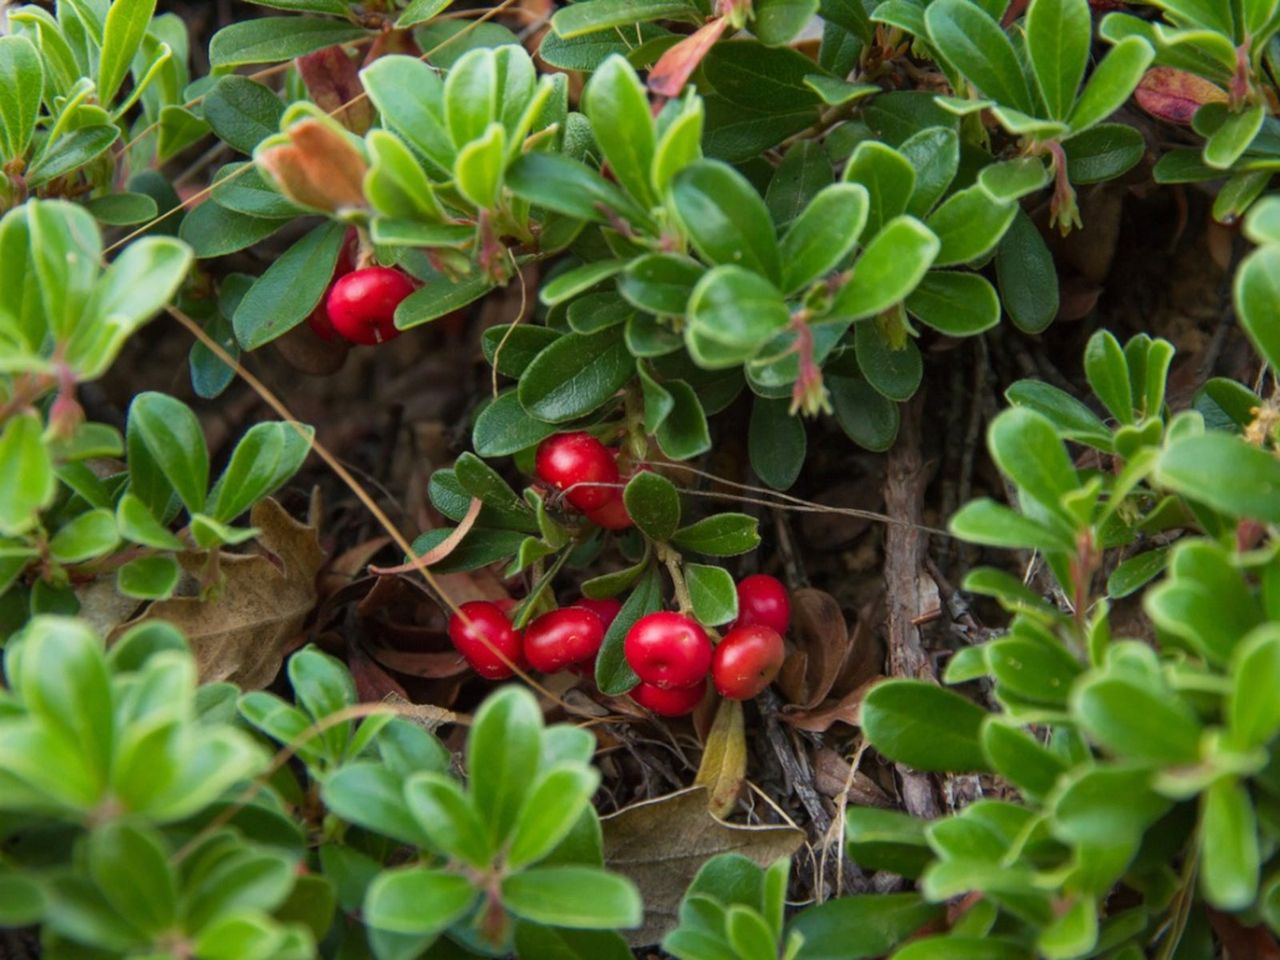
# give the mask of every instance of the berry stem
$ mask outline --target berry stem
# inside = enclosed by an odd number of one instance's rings
[[[657,543],[656,548],[656,555],[664,564],[672,581],[677,605],[679,610],[682,614],[692,616],[693,606],[686,580],[683,573],[681,554],[665,543]]]

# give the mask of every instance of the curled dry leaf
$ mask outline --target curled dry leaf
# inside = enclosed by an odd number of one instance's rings
[[[707,736],[701,761],[694,783],[707,789],[710,812],[719,817],[727,816],[734,808],[746,777],[747,750],[742,703],[736,700],[720,699],[713,723]]]
[[[828,593],[804,587],[794,592],[792,600],[793,622],[791,636],[795,648],[784,663],[777,682],[788,703],[780,715],[783,720],[802,729],[824,731],[837,721],[854,724],[866,685],[881,674],[884,658],[883,646],[867,625],[874,620],[873,610],[866,610],[853,628],[849,628],[838,602]]]
[[[602,820],[605,865],[629,877],[640,889],[647,913],[640,929],[622,932],[634,947],[656,943],[676,923],[678,906],[687,886],[707,858],[724,853],[740,853],[764,867],[778,858],[791,855],[804,843],[804,831],[788,826],[745,826],[726,823],[710,814],[705,788],[692,788],[636,804]]]
[[[287,197],[304,206],[330,212],[364,208],[363,181],[369,166],[338,125],[309,118],[293,123],[283,135],[283,141],[261,149],[256,158],[258,163],[274,180]]]
[[[1166,66],[1158,66],[1148,70],[1134,92],[1134,98],[1142,109],[1155,118],[1176,124],[1189,125],[1196,111],[1207,103],[1228,101],[1227,93],[1208,80],[1186,71]]]
[[[180,596],[151,604],[141,616],[115,630],[109,639],[116,639],[126,628],[148,620],[166,620],[185,632],[196,659],[201,682],[231,681],[246,689],[259,689],[274,680],[283,659],[317,601],[316,576],[325,558],[315,528],[295,521],[275,500],[267,499],[255,505],[250,515],[251,525],[261,530],[257,544],[272,555],[223,553],[218,560],[225,582],[218,596],[206,602],[194,596]],[[180,554],[179,561],[189,574],[203,570],[207,558],[204,553]]]

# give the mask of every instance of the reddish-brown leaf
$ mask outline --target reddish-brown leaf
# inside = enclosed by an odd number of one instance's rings
[[[1209,81],[1186,71],[1161,65],[1148,70],[1134,93],[1135,99],[1144,110],[1155,118],[1178,124],[1189,125],[1196,111],[1203,105],[1213,102],[1225,102],[1228,98],[1226,92]]]
[[[375,112],[372,103],[365,97],[356,62],[347,54],[340,44],[298,57],[295,62],[300,75],[313,101],[324,110],[353,132],[362,135],[374,124]]]
[[[698,30],[667,50],[650,71],[648,82],[649,89],[659,96],[674,98],[680,94],[689,78],[704,57],[725,31],[728,21],[726,17],[719,17],[708,22]]]

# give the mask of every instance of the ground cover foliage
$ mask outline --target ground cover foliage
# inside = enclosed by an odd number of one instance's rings
[[[1007,960],[1280,958],[1280,554],[1275,367],[1280,361],[1280,198],[1267,192],[1280,161],[1278,0],[516,0],[484,5],[463,0],[62,0],[6,6],[0,40],[0,958],[566,958]]]

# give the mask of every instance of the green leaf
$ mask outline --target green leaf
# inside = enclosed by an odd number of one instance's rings
[[[784,399],[768,399],[757,396],[753,403],[748,433],[748,449],[752,468],[764,483],[776,490],[788,490],[798,478],[804,463],[807,449],[807,436],[803,421],[788,412],[789,402]]]
[[[665,196],[671,181],[677,173],[700,158],[702,154],[701,142],[705,118],[702,98],[692,97],[686,99],[679,115],[669,122],[658,138],[650,171],[650,181],[657,196]]]
[[[1115,178],[1133,168],[1142,158],[1146,149],[1146,141],[1136,129],[1125,124],[1110,123],[1095,126],[1064,141],[1062,145],[1067,158],[1067,174],[1072,183],[1082,184],[1099,182]]]
[[[239,441],[225,470],[210,492],[205,509],[208,514],[222,522],[231,522],[258,501],[274,493],[296,473],[309,452],[315,429],[309,426],[278,422],[259,423],[250,428]]]
[[[879,452],[889,449],[896,438],[900,422],[898,406],[861,378],[828,376],[825,380],[837,419],[845,433],[856,443],[868,450]]]
[[[1035,79],[1051,118],[1065,120],[1075,103],[1077,91],[1086,69],[1092,37],[1092,25],[1088,0],[1036,0],[1028,9],[1025,23],[1027,51]]]
[[[405,799],[409,810],[423,832],[442,853],[478,869],[490,867],[494,854],[494,848],[487,830],[472,800],[455,780],[445,774],[437,772],[421,772],[409,778],[404,787]]]
[[[116,587],[125,596],[145,600],[161,600],[169,598],[178,585],[181,569],[174,558],[161,555],[134,559],[120,567],[117,573]]]
[[[736,513],[717,513],[676,531],[672,538],[672,543],[683,551],[718,557],[738,556],[754,550],[760,543],[757,520],[744,514]]]
[[[522,407],[533,417],[551,423],[562,423],[588,414],[602,406],[634,375],[634,362],[618,330],[614,328],[589,336],[569,334],[549,345],[532,361],[520,379],[518,394]]]
[[[1083,403],[1061,389],[1039,380],[1019,380],[1006,389],[1005,396],[1010,403],[1036,411],[1050,421],[1061,436],[1065,439],[1083,443],[1108,451],[1111,445],[1111,432],[1100,419]]]
[[[640,894],[629,879],[594,868],[574,866],[553,866],[533,869],[510,875],[502,881],[501,891],[504,904],[514,915],[539,923],[575,929],[626,929],[639,926],[644,916]]]
[[[641,532],[651,539],[662,542],[669,540],[678,528],[681,511],[678,491],[670,481],[658,474],[648,471],[639,471],[627,484],[623,492],[624,503],[628,512]]]
[[[470,276],[457,282],[442,273],[427,273],[419,277],[423,281],[416,291],[400,303],[396,309],[395,320],[397,329],[406,330],[447,315],[479,299],[493,289],[495,284],[482,273],[478,271]]]
[[[863,323],[855,328],[855,345],[858,368],[876,390],[891,400],[902,402],[910,398],[919,386],[923,376],[923,362],[920,352],[913,339],[907,338],[901,347],[894,347],[877,323]]]
[[[729,623],[737,618],[738,612],[737,594],[732,576],[723,567],[691,563],[685,563],[684,571],[695,618],[702,624],[713,626]]]
[[[125,192],[106,195],[92,199],[85,206],[101,224],[113,226],[128,226],[146,222],[155,218],[158,212],[156,201],[150,196],[142,193]]]
[[[1237,113],[1229,114],[1219,127],[1210,135],[1204,149],[1203,159],[1207,165],[1216,169],[1224,170],[1232,166],[1244,153],[1262,128],[1266,112],[1262,105],[1253,105]]]
[[[919,285],[905,300],[905,307],[910,314],[929,326],[949,336],[972,336],[995,327],[1000,320],[1000,303],[996,291],[984,277],[974,273],[931,270],[924,276]]]
[[[1110,598],[1117,599],[1132,595],[1161,573],[1166,567],[1168,550],[1157,548],[1136,555],[1122,562],[1112,571],[1107,581],[1107,593]]]
[[[806,960],[872,960],[888,953],[941,916],[943,906],[927,903],[916,893],[868,894],[840,897],[801,911],[788,926],[788,932],[803,937],[803,946],[798,956]]]
[[[978,177],[979,184],[992,198],[1001,203],[1017,201],[1025,196],[1036,193],[1048,185],[1051,179],[1051,172],[1042,159],[1035,157],[1025,157],[988,165],[981,170]]]
[[[57,490],[57,481],[48,452],[43,442],[43,425],[35,413],[23,413],[10,418],[0,432],[0,535],[18,536],[32,529],[38,522],[38,512],[50,504]]]
[[[778,247],[773,225],[764,201],[747,180],[727,164],[713,160],[699,160],[682,170],[671,182],[672,209],[684,233],[705,260],[715,264],[727,264],[762,275],[775,284],[780,280],[781,267]]]
[[[908,158],[888,145],[875,140],[864,140],[854,151],[844,171],[843,178],[845,182],[859,184],[865,187],[870,201],[865,227],[867,235],[873,238],[894,218],[906,213],[916,188],[916,169]]]
[[[888,758],[925,771],[944,772],[982,771],[989,769],[980,741],[980,728],[987,714],[982,708],[958,694],[929,683],[909,680],[889,680],[872,687],[863,701],[861,716],[863,730],[873,746]]]
[[[539,289],[539,299],[549,307],[572,299],[601,284],[628,265],[625,261],[614,259],[585,263],[557,273]]]
[[[1086,346],[1084,361],[1086,376],[1091,388],[1111,414],[1124,425],[1134,423],[1133,398],[1128,365],[1123,350],[1116,339],[1109,331],[1099,330],[1089,340]]]
[[[1018,208],[1016,204],[996,201],[983,187],[975,186],[954,193],[926,219],[925,224],[937,237],[941,244],[934,266],[947,266],[972,262],[994,249],[1014,218]]]
[[[981,735],[982,747],[993,769],[1031,799],[1042,800],[1052,792],[1059,778],[1068,768],[1063,760],[1016,724],[994,715],[984,722]]]
[[[656,200],[651,186],[650,173],[655,154],[655,130],[646,92],[634,70],[623,56],[615,54],[604,61],[592,76],[584,91],[584,112],[589,120],[596,142],[618,181],[632,196],[647,207]]]
[[[1280,245],[1267,245],[1251,253],[1241,264],[1234,279],[1234,297],[1239,319],[1257,350],[1274,369],[1280,369],[1280,334],[1274,321],[1280,301]]]
[[[80,514],[57,530],[49,542],[49,552],[53,559],[64,564],[80,563],[107,554],[119,544],[120,536],[113,511],[106,509],[96,509]]]
[[[265,239],[282,228],[286,221],[248,216],[230,210],[214,202],[202,203],[182,218],[179,235],[182,240],[190,245],[196,257],[203,259],[227,255],[247,248]]]
[[[1154,56],[1151,46],[1139,37],[1133,36],[1120,40],[1095,68],[1079,99],[1066,119],[1072,130],[1079,133],[1104,120],[1122,106],[1137,86]]]
[[[804,28],[817,13],[819,8],[819,0],[756,0],[754,7],[754,18],[752,22],[752,32],[767,46],[780,46],[790,43]]]
[[[607,631],[596,664],[596,681],[601,692],[614,696],[624,694],[636,685],[639,679],[626,661],[623,650],[625,636],[633,624],[643,616],[661,609],[662,603],[661,579],[655,567],[650,566],[627,599],[618,615]]]
[[[1260,859],[1257,817],[1247,787],[1235,778],[1223,778],[1210,785],[1204,795],[1201,822],[1200,878],[1205,898],[1214,908],[1231,911],[1242,910],[1253,904],[1258,892]]]
[[[692,386],[681,380],[668,381],[665,387],[672,401],[671,410],[654,434],[664,455],[675,461],[687,460],[705,453],[712,448],[706,413],[702,400]]]
[[[60,137],[55,142],[46,141],[46,147],[31,164],[26,173],[27,184],[31,187],[40,187],[56,179],[70,174],[87,165],[107,151],[120,137],[120,129],[112,124],[91,124],[74,129]]]
[[[679,316],[684,315],[688,300],[696,284],[705,272],[705,268],[689,257],[664,253],[649,253],[636,258],[627,264],[618,282],[618,291],[630,303],[638,308],[652,313]]]
[[[542,720],[538,705],[529,691],[521,687],[505,687],[487,699],[477,713],[467,746],[472,798],[492,840],[499,844],[507,839],[515,823],[528,786],[536,774],[542,731]]]
[[[585,764],[564,761],[543,772],[530,786],[513,829],[506,861],[511,868],[517,870],[543,860],[568,835],[581,815],[588,810],[591,798],[599,784],[600,774]]]
[[[587,3],[581,3],[557,10],[551,21],[552,27],[557,35],[566,39],[628,25],[664,19],[683,19],[692,21],[700,15],[694,5],[686,0],[593,0]]]
[[[472,436],[473,445],[477,454],[483,457],[496,457],[509,456],[534,446],[557,431],[556,426],[530,416],[521,404],[516,390],[512,389],[503,392],[483,409],[476,419]]]
[[[613,215],[637,226],[649,226],[649,216],[626,193],[585,164],[565,156],[537,151],[522,155],[507,170],[507,185],[513,193],[537,206],[586,221],[607,224]]]
[[[209,457],[200,423],[192,410],[180,401],[164,394],[149,391],[137,395],[130,406],[128,414],[128,434],[131,440],[136,437],[190,512],[194,514],[203,508],[208,488]]]
[[[322,797],[326,808],[343,820],[415,847],[430,848],[431,842],[409,810],[403,792],[403,774],[382,763],[360,762],[349,763],[330,774],[323,784]],[[244,711],[244,699],[240,710]]]
[[[104,105],[112,103],[124,79],[149,27],[156,5],[156,0],[115,0],[107,10],[104,29],[102,47],[99,55],[97,89],[98,101]]]
[[[1280,522],[1280,463],[1267,452],[1245,443],[1238,437],[1216,432],[1177,439],[1162,453],[1156,467],[1156,478],[1159,483],[1234,517],[1259,519],[1271,523]],[[1231,476],[1231,484],[1222,483],[1223,475]]]
[[[418,866],[383,871],[371,883],[364,901],[363,920],[371,929],[392,933],[434,937],[464,915],[477,897],[477,892],[465,877],[443,871]]]
[[[723,265],[708,271],[697,284],[689,300],[687,335],[711,340],[747,357],[753,355],[764,342],[790,322],[790,313],[780,291],[760,274],[737,266]]]
[[[998,246],[995,259],[996,275],[1004,308],[1015,325],[1025,333],[1038,333],[1047,328],[1057,314],[1059,306],[1059,284],[1054,260],[1042,236],[1028,215],[1019,208]]]
[[[131,542],[163,550],[182,550],[182,542],[157,520],[143,501],[132,492],[126,492],[121,498],[117,506],[116,517],[117,526],[122,536]]]
[[[39,113],[44,81],[44,73],[40,54],[33,43],[23,35],[0,36],[0,158],[7,162],[19,157],[24,157],[32,139]]]
[[[177,883],[168,859],[169,855],[160,837],[147,830],[117,822],[100,826],[89,834],[86,853],[88,872],[99,889],[123,919],[139,930],[158,935],[167,930],[177,918]],[[130,883],[120,883],[120,877],[131,877]]]
[[[985,96],[993,99],[998,103],[1030,115],[1035,113],[1034,99],[1013,46],[995,19],[971,0],[935,0],[925,12],[925,20],[930,40],[948,62],[955,66]]]
[[[515,928],[515,940],[517,956],[545,958],[549,960],[632,960],[633,955],[625,940],[618,933],[602,931],[583,931],[559,929],[521,921]]]
[[[1280,636],[1274,624],[1266,624],[1258,628],[1239,644],[1232,659],[1232,685],[1227,711],[1232,737],[1242,748],[1249,749],[1262,746],[1271,740],[1280,729],[1280,702],[1267,694],[1280,679]]]
[[[873,316],[901,301],[916,287],[936,258],[941,246],[938,239],[929,228],[913,217],[903,216],[892,220],[869,242],[854,267],[851,278],[839,290],[832,305],[831,316],[855,320]]]
[[[405,8],[396,22],[396,28],[403,29],[427,22],[446,9],[454,0],[412,0]]]
[[[345,232],[343,224],[332,220],[311,230],[275,260],[247,291],[234,313],[233,322],[237,338],[244,350],[254,350],[279,337],[304,321],[324,295],[332,279]]]
[[[369,35],[365,30],[337,20],[299,17],[274,17],[244,20],[223,28],[214,35],[209,46],[210,65],[218,70],[250,64],[281,62],[338,44],[347,43]]]
[[[1062,505],[1063,498],[1078,488],[1078,480],[1073,464],[1052,422],[1030,409],[1016,407],[1003,411],[991,424],[988,440],[992,456],[1001,471],[1017,485],[1019,492],[1034,499],[1049,511],[1070,522],[1070,516]]]
[[[1089,678],[1072,693],[1073,712],[1090,737],[1118,756],[1174,765],[1194,763],[1200,759],[1201,724],[1185,702],[1166,691],[1158,692],[1145,685],[1117,675]]]
[[[501,189],[507,147],[505,130],[500,123],[494,122],[488,125],[483,135],[474,139],[460,148],[455,165],[455,182],[462,195],[481,209],[490,210],[496,207]]]
[[[442,82],[437,71],[418,58],[402,55],[382,56],[361,71],[361,80],[372,101],[378,109],[384,125],[416,149],[441,172],[452,171],[456,151],[445,125]]]
[[[793,222],[781,241],[780,250],[783,265],[782,288],[786,294],[795,293],[836,267],[856,244],[867,221],[868,191],[859,184],[832,184],[820,191]]]

